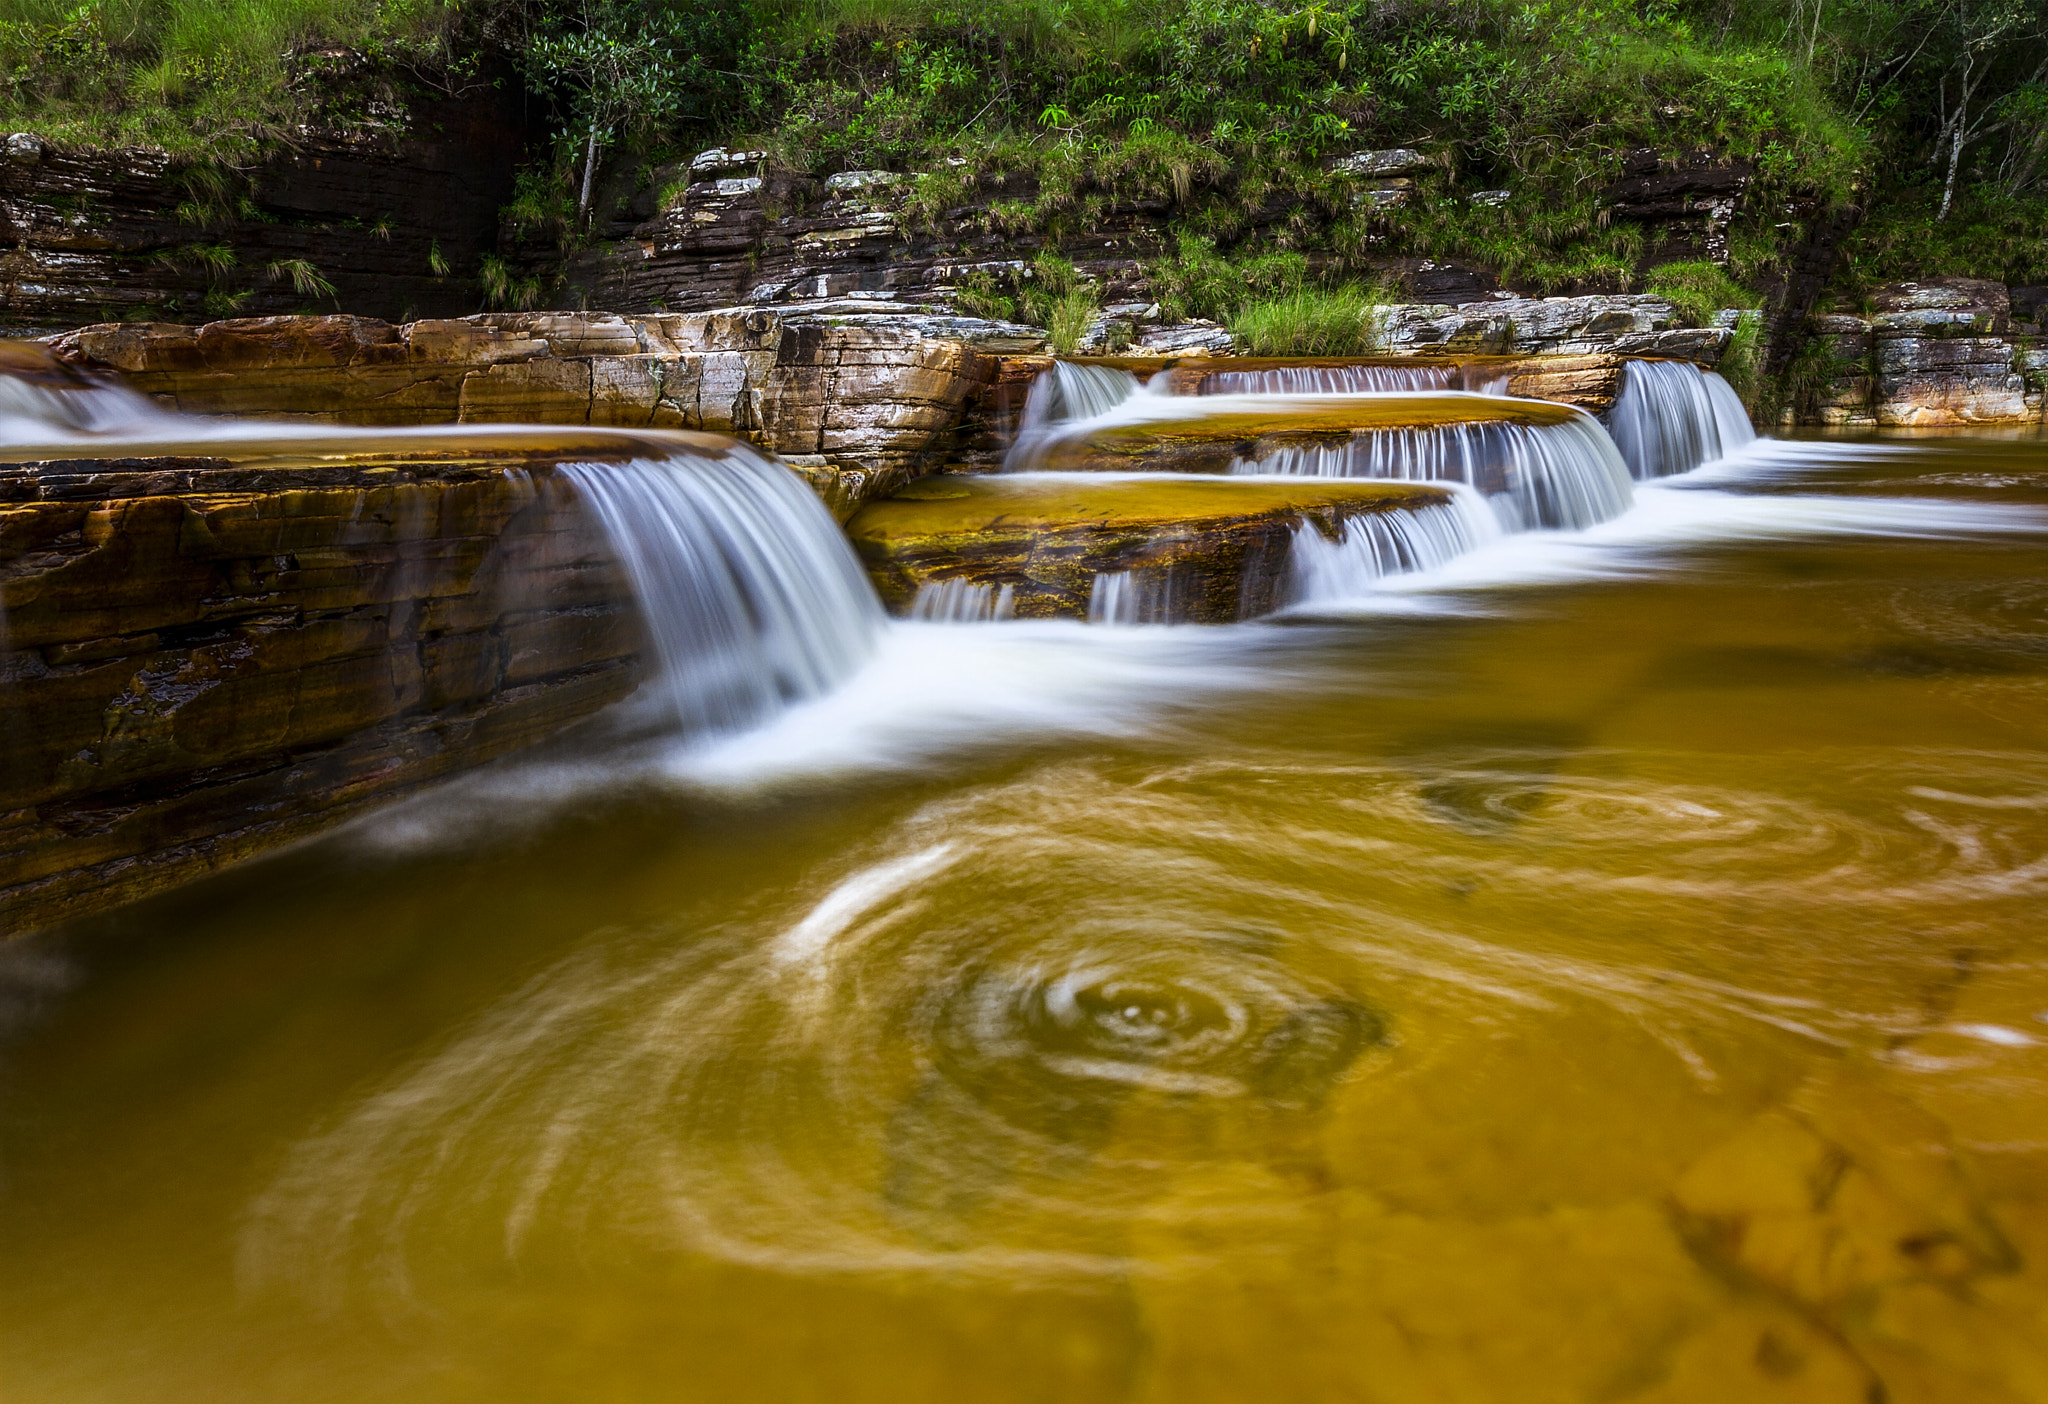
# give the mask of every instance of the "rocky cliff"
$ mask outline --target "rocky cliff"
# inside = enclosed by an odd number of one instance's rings
[[[301,836],[378,801],[531,743],[627,694],[635,680],[636,616],[607,546],[554,475],[554,464],[632,454],[628,438],[555,434],[410,443],[381,452],[311,440],[258,452],[221,445],[144,458],[22,461],[0,465],[0,599],[7,633],[0,676],[0,930],[18,930],[126,900]]]
[[[513,169],[522,152],[523,132],[517,101],[493,88],[461,97],[421,102],[345,132],[305,132],[247,173],[180,163],[155,150],[67,151],[27,132],[7,136],[0,151],[0,325],[15,333],[121,319],[197,321],[227,316],[338,310],[402,320],[479,310],[479,262],[497,247],[499,210],[511,196]]]
[[[1945,277],[1877,289],[1868,315],[1830,314],[1814,319],[1819,382],[1802,418],[1833,426],[1941,427],[2035,423],[2044,419],[2044,385],[2048,385],[2048,344],[2040,321],[2046,288],[2012,289],[2001,283]]]

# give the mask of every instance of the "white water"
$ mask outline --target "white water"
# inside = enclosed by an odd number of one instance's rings
[[[1126,402],[1146,391],[1133,373],[1112,367],[1060,361],[1055,361],[1050,372],[1038,375],[1031,385],[1015,439],[1005,458],[1005,469],[1028,469],[1034,464],[1043,445],[1062,437],[1075,426],[1104,420]]]
[[[1340,444],[1285,447],[1254,461],[1239,458],[1231,472],[1245,474],[1432,481],[1467,484],[1484,495],[1505,530],[1584,529],[1625,513],[1633,497],[1629,472],[1610,439],[1590,416],[1575,412],[1570,420],[1557,425],[1529,425],[1497,419],[1438,426],[1362,431]]]
[[[1173,568],[1169,566],[1097,573],[1092,582],[1087,618],[1090,623],[1126,626],[1185,622],[1185,608],[1179,592]]]
[[[1620,393],[1608,417],[1608,430],[1635,480],[1646,480],[1688,472],[1749,445],[1756,437],[1738,395],[1717,372],[1704,371],[1689,361],[1634,360],[1627,363]]]
[[[191,423],[123,385],[78,375],[73,384],[58,384],[0,373],[0,443],[30,443],[117,434],[131,434]]]
[[[1358,598],[1374,591],[1389,576],[1441,570],[1458,557],[1491,544],[1503,537],[1498,521],[1475,492],[1459,488],[1450,503],[1413,509],[1361,514],[1345,521],[1334,541],[1306,521],[1295,532],[1280,598],[1290,605],[1309,606]]]
[[[1198,393],[1205,395],[1242,394],[1330,394],[1393,393],[1467,388],[1458,368],[1435,366],[1398,367],[1394,366],[1312,365],[1214,371],[1202,379]]]
[[[658,667],[644,691],[687,735],[734,733],[760,723],[792,703],[821,696],[843,682],[871,657],[885,621],[879,602],[846,538],[814,494],[789,470],[738,444],[720,454],[676,450],[669,458],[564,466],[562,471],[598,516],[632,580]]]
[[[970,623],[1006,620],[1014,615],[1014,586],[1007,584],[999,587],[957,578],[920,584],[906,617],[914,621],[937,623]]]

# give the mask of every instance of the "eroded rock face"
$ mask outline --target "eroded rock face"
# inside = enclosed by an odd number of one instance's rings
[[[373,425],[513,422],[702,430],[745,438],[790,459],[843,518],[871,493],[936,466],[950,450],[967,402],[1000,381],[998,353],[1034,351],[1044,344],[1037,330],[864,299],[795,306],[632,318],[595,314],[493,314],[399,325],[358,317],[262,317],[203,325],[112,324],[83,328],[52,343],[57,356],[75,365],[119,372],[130,386],[183,413]]]
[[[625,695],[635,683],[638,621],[607,544],[554,473],[555,463],[632,455],[630,438],[558,435],[393,443],[380,452],[313,440],[263,452],[207,443],[125,459],[49,459],[0,465],[0,595],[8,635],[0,700],[0,929],[13,932],[131,899],[319,829],[364,806],[531,743]]]
[[[2005,284],[1976,279],[1944,278],[1885,286],[1873,294],[1870,316],[1835,314],[1814,319],[1811,330],[1826,358],[1825,381],[1808,413],[1818,423],[1843,426],[1940,427],[2038,422],[2043,416],[2042,349],[2036,336],[2015,331],[2010,298]]]
[[[1332,537],[1353,515],[1446,504],[1449,491],[1426,484],[1326,480],[1284,484],[1170,479],[1140,481],[1032,474],[930,477],[869,505],[848,523],[848,532],[886,603],[897,613],[907,612],[921,587],[956,580],[1005,591],[1017,616],[1087,618],[1097,575],[1128,572],[1173,573],[1176,619],[1223,623],[1267,613],[1276,606],[1296,528],[1306,521]]]
[[[65,327],[126,317],[199,318],[232,304],[252,314],[308,311],[324,304],[395,319],[460,313],[478,305],[476,269],[496,243],[498,209],[509,200],[522,139],[515,93],[419,104],[386,130],[354,135],[303,131],[237,189],[208,205],[203,184],[159,150],[68,151],[24,133],[10,137],[0,168],[0,321],[15,328]],[[334,287],[331,294],[293,277],[299,263]],[[228,261],[200,255],[202,249],[228,251]]]

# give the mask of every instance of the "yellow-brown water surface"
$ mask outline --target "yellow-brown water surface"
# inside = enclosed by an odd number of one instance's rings
[[[1717,494],[1660,489],[1667,515],[1716,502],[1725,531],[1648,533],[1594,567],[1405,598],[1406,605],[1213,630],[906,625],[876,674],[736,750],[676,753],[600,731],[317,844],[96,921],[0,948],[0,1400],[111,1401],[1690,1401],[2048,1400],[2048,543],[2048,449],[2034,443],[1807,448]]]

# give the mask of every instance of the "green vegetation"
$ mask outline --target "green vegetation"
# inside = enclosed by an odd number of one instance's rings
[[[406,95],[478,93],[486,83],[524,83],[550,134],[533,153],[505,220],[522,237],[575,242],[638,186],[675,180],[646,174],[714,141],[755,142],[786,168],[911,171],[904,227],[938,231],[947,212],[972,205],[989,229],[1059,239],[1137,201],[1161,212],[1180,242],[1153,271],[1169,313],[1209,316],[1281,341],[1326,337],[1394,258],[1467,258],[1539,292],[1655,287],[1696,315],[1760,301],[1805,217],[1851,203],[1867,213],[1853,236],[1850,283],[1941,273],[2048,281],[2048,7],[2035,0],[1334,0],[196,0],[0,0],[0,101],[9,125],[72,143],[150,142],[185,160],[180,221],[203,233],[250,214],[238,168],[306,122],[375,128]],[[1626,154],[1641,149],[1671,157],[1701,149],[1754,170],[1723,268],[1654,265],[1641,225],[1608,216]],[[976,279],[965,298],[1078,336],[1096,314],[1094,290],[1049,265],[1010,285]],[[1431,162],[1400,199],[1371,203],[1326,164],[1332,153],[1401,144],[1422,150]],[[486,275],[500,306],[536,297],[500,266]]]
[[[1303,286],[1278,296],[1248,299],[1230,317],[1228,326],[1244,351],[1257,356],[1329,356],[1371,352],[1382,348],[1384,292],[1353,283],[1329,287]]]

